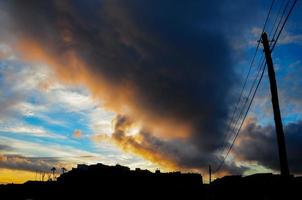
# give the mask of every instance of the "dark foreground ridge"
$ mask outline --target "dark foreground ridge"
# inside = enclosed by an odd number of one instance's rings
[[[151,198],[156,199],[166,198],[205,199],[288,199],[301,199],[302,177],[290,177],[284,178],[279,175],[267,174],[257,174],[245,177],[237,176],[226,176],[216,180],[210,184],[203,184],[202,176],[200,174],[175,172],[163,173],[159,171],[153,173],[147,170],[143,170],[139,169],[131,170],[127,167],[119,165],[113,166],[109,166],[100,164],[94,165],[80,165],[68,172],[63,174],[55,181],[49,181],[45,182],[39,181],[29,181],[23,184],[12,184],[0,186],[0,193],[1,199],[97,199],[116,198],[147,199]]]

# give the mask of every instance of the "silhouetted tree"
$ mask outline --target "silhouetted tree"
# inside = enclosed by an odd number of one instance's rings
[[[64,167],[62,167],[61,170],[62,170],[62,174],[63,174],[68,170]]]
[[[56,168],[54,167],[52,167],[51,170],[53,176],[53,180],[55,180],[55,176]]]
[[[41,180],[44,181],[44,178],[46,174],[43,170],[41,173]]]

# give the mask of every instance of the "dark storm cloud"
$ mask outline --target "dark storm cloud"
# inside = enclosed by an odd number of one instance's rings
[[[245,161],[252,161],[271,169],[278,171],[280,170],[279,163],[278,153],[275,129],[273,126],[263,126],[257,125],[256,121],[252,121],[254,122],[249,123],[242,133],[241,132],[242,136],[239,143],[234,150],[237,157]],[[288,124],[284,127],[284,131],[286,140],[289,165],[291,172],[297,174],[302,174],[302,134],[302,120],[297,122]]]
[[[62,64],[60,71],[64,71],[68,75],[69,70],[75,70],[69,68],[63,55],[67,52],[71,51],[79,58],[85,62],[87,70],[93,75],[94,87],[99,79],[111,86],[131,85],[130,102],[123,102],[136,112],[125,113],[134,120],[143,119],[142,123],[146,130],[139,133],[144,140],[140,145],[149,145],[149,150],[160,147],[160,152],[165,159],[175,161],[177,165],[192,168],[200,168],[216,162],[215,153],[222,144],[223,136],[229,114],[229,105],[233,105],[235,90],[235,83],[238,79],[232,67],[232,50],[228,40],[235,31],[238,36],[240,27],[244,26],[242,22],[249,19],[249,9],[238,0],[237,4],[229,1],[161,1],[117,0],[99,1],[36,1],[9,1],[8,5],[16,32],[17,37],[32,39],[41,44],[45,52],[54,55],[55,59]],[[148,123],[154,119],[172,119],[172,127],[182,123],[189,124],[190,128],[185,139],[163,139],[154,132],[148,130]],[[112,94],[109,101],[115,102],[119,100]],[[126,91],[121,90],[111,91],[117,95]],[[76,80],[77,76],[70,72],[70,79]]]
[[[50,169],[58,164],[58,161],[54,159],[52,160],[41,158],[26,157],[19,155],[6,155],[0,154],[0,168],[7,169],[23,170],[28,171],[36,172],[37,171],[42,171],[46,172],[50,171]]]
[[[0,144],[0,151],[5,151],[13,149],[11,146],[3,144]]]

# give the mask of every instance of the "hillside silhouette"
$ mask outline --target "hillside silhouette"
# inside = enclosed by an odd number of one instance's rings
[[[227,176],[217,179],[210,184],[204,184],[201,174],[191,173],[171,172],[163,173],[158,170],[154,173],[147,170],[138,169],[132,170],[127,167],[119,165],[113,166],[109,166],[101,164],[93,165],[79,165],[68,172],[64,173],[54,181],[29,181],[23,184],[10,184],[0,186],[0,191],[1,199],[97,199],[114,198],[148,199],[150,198],[157,199],[161,198],[208,199],[301,199],[302,177],[283,177],[279,175],[267,174],[256,174],[244,177],[239,175],[235,176]]]

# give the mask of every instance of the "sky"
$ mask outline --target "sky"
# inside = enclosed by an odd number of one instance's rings
[[[221,1],[189,0],[143,1],[137,0],[43,1],[0,0],[0,126],[0,183],[21,183],[28,180],[40,180],[42,172],[49,173],[52,167],[56,167],[58,175],[62,166],[68,170],[79,164],[92,164],[97,163],[126,165],[133,169],[138,167],[151,170],[197,172],[207,177],[208,165],[217,168],[233,138],[234,132],[228,132],[233,112],[257,45],[271,2],[270,0]],[[302,175],[302,92],[302,59],[302,6],[299,0],[284,29],[272,54],[277,78],[281,111],[287,147],[290,172],[296,175]],[[214,174],[215,178],[229,174],[247,174],[267,172],[279,173],[279,163],[268,78],[266,70],[250,110],[232,150],[221,170]],[[278,10],[285,5],[285,1],[275,0],[265,31],[271,36]],[[245,88],[252,87],[263,52],[261,43]],[[247,98],[247,88],[242,99]]]

